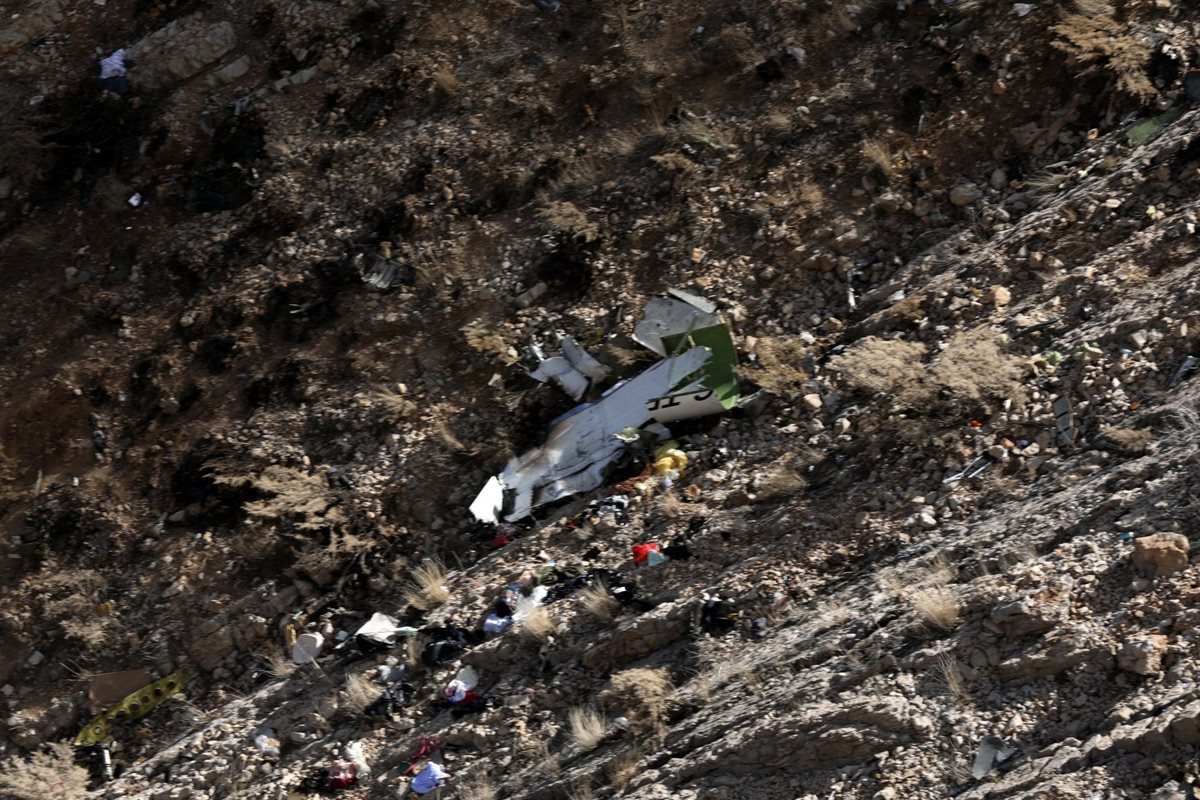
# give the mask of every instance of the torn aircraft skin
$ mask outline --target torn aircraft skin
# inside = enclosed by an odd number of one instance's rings
[[[501,474],[490,478],[469,508],[481,522],[513,521],[527,516],[533,508],[603,486],[606,470],[622,454],[625,445],[618,435],[626,429],[727,411],[738,403],[737,355],[730,331],[707,300],[673,289],[669,298],[652,298],[635,330],[634,340],[666,357],[641,373],[608,389],[595,403],[585,403],[552,422],[545,444],[512,460]],[[608,370],[568,337],[563,338],[564,356],[542,360],[533,377],[542,381],[552,379],[577,400],[583,397]]]

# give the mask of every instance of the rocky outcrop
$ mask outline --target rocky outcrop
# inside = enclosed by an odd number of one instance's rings
[[[128,57],[136,63],[130,71],[130,82],[148,89],[160,89],[175,85],[198,74],[230,52],[238,44],[233,25],[227,21],[210,22],[203,14],[196,14],[175,21],[128,47]],[[245,70],[231,65],[221,79],[232,80],[237,70],[244,74]]]

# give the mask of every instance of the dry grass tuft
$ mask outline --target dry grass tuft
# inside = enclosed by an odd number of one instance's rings
[[[451,69],[443,67],[437,70],[433,76],[434,84],[441,93],[448,97],[455,97],[461,92],[462,88],[460,82]]]
[[[1114,427],[1104,427],[1101,432],[1106,444],[1117,450],[1130,455],[1138,455],[1147,452],[1154,439],[1153,431],[1149,429],[1137,429]]]
[[[619,606],[618,602],[601,582],[596,582],[583,589],[579,594],[584,609],[594,617],[605,623],[611,623]]]
[[[412,570],[409,586],[404,594],[405,602],[417,608],[428,610],[447,602],[451,595],[444,585],[446,574],[444,564],[431,558]]]
[[[568,723],[570,731],[570,736],[575,745],[583,751],[589,751],[595,748],[603,739],[606,734],[608,725],[606,717],[597,710],[589,708],[572,708],[568,714]]]
[[[547,641],[555,629],[556,625],[545,606],[537,605],[528,608],[524,613],[518,625],[520,635],[530,641],[539,643]]]
[[[603,707],[626,716],[630,722],[630,732],[637,736],[660,738],[665,735],[668,703],[674,689],[666,669],[640,667],[616,673],[611,677],[610,687],[601,692],[598,699]]]
[[[594,800],[594,795],[593,791],[589,785],[582,783],[578,783],[568,789],[567,800]]]
[[[865,337],[829,362],[830,369],[841,374],[843,381],[853,388],[873,393],[886,392],[893,395],[899,402],[915,407],[928,404],[942,395],[975,401],[999,398],[1023,399],[1022,378],[1025,370],[1021,360],[1004,352],[996,334],[982,327],[956,334],[929,365],[923,364],[924,343]]]
[[[609,762],[606,768],[606,773],[612,788],[617,793],[622,792],[636,775],[642,760],[642,754],[637,749],[617,756]]]
[[[830,359],[828,368],[841,374],[844,381],[850,386],[859,390],[874,393],[886,392],[897,393],[904,392],[910,379],[920,376],[926,347],[923,343],[898,340],[887,340],[869,336],[861,339],[842,353]]]
[[[12,757],[0,767],[0,795],[8,800],[80,800],[87,794],[88,770],[75,762],[74,749],[68,744],[56,743],[48,746],[46,750],[35,753],[26,761],[18,757]]]
[[[803,368],[804,359],[811,349],[798,336],[760,337],[754,352],[762,368],[750,371],[750,376],[755,383],[774,394],[784,397],[801,392],[810,378]]]
[[[296,671],[298,666],[279,651],[273,651],[261,657],[266,669],[275,680],[285,680],[292,676]]]
[[[562,201],[548,204],[539,214],[552,227],[576,240],[588,243],[595,241],[599,236],[599,230],[595,223],[591,222],[583,212],[571,202]]]
[[[937,657],[937,664],[941,679],[949,694],[957,698],[962,698],[966,695],[962,673],[957,659],[951,653],[943,653]]]
[[[908,594],[907,598],[909,603],[925,622],[941,630],[949,630],[960,620],[960,609],[957,599],[952,591],[942,586],[932,586],[918,589]]]
[[[1053,29],[1060,38],[1052,44],[1086,67],[1084,74],[1103,69],[1114,74],[1119,91],[1142,101],[1148,101],[1157,96],[1157,91],[1147,76],[1147,68],[1154,51],[1154,44],[1146,34],[1133,31],[1117,20],[1112,4],[1103,0],[1076,0],[1076,13],[1066,15]]]
[[[364,674],[359,673],[347,676],[343,690],[339,699],[339,711],[346,715],[357,716],[382,695],[380,687]]]
[[[867,162],[879,170],[883,177],[890,181],[899,174],[898,153],[886,142],[877,138],[868,138],[863,140],[860,146],[861,152]]]

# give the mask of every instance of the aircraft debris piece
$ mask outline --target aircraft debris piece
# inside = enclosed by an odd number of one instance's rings
[[[1055,415],[1058,434],[1058,443],[1062,446],[1069,446],[1074,444],[1078,434],[1078,430],[1075,424],[1073,407],[1067,395],[1061,395],[1053,400],[1053,410]]]
[[[540,363],[538,367],[530,376],[543,383],[552,381],[559,385],[572,399],[581,400],[595,384],[607,377],[610,371],[608,367],[599,362],[569,336],[565,336],[561,341],[563,355],[549,358],[544,358],[540,350],[534,347],[534,353],[539,359]]]
[[[737,355],[732,336],[711,302],[681,290],[671,289],[668,296],[650,300],[632,338],[665,358],[638,374],[611,387],[594,402],[582,404],[552,421],[544,444],[513,459],[500,474],[489,479],[469,508],[481,522],[513,521],[529,515],[533,508],[603,486],[606,469],[627,450],[628,429],[652,429],[655,439],[667,439],[667,431],[651,423],[663,423],[727,411],[738,403]],[[582,398],[609,370],[568,337],[562,338],[564,356],[543,360],[533,375],[537,380],[554,380],[576,399]]]
[[[80,731],[74,741],[76,746],[89,746],[102,743],[110,737],[114,724],[132,722],[145,716],[178,691],[188,681],[185,672],[179,671],[137,690],[97,717]]]

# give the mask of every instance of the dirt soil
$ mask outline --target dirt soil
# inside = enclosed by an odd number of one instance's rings
[[[451,777],[440,798],[783,800],[839,798],[1197,798],[1200,654],[1199,384],[1192,375],[1200,330],[1200,25],[1186,0],[860,0],[564,1],[556,13],[516,0],[466,3],[0,0],[0,525],[7,557],[0,561],[0,752],[11,775],[101,712],[86,696],[92,675],[122,670],[189,674],[183,692],[113,734],[114,779],[55,790],[64,798],[289,798],[318,792],[323,768],[357,740],[370,767],[341,797],[401,797],[425,736]],[[629,337],[646,301],[673,286],[713,300],[735,335],[744,401],[734,412],[670,425],[689,463],[671,487],[622,466],[601,490],[501,529],[477,523],[466,508],[486,481],[576,403],[530,377],[529,347],[571,335],[623,378],[656,359]],[[636,580],[637,602],[618,606],[600,582],[545,606],[547,613],[432,667],[416,657],[440,625],[477,629],[506,583],[554,564]],[[292,632],[350,633],[377,610],[422,628],[420,639],[373,656],[328,651],[317,664],[290,664]],[[489,708],[459,717],[434,702],[462,664],[476,667]],[[390,716],[365,717],[384,665],[405,665],[412,690]],[[129,53],[128,93],[103,92],[92,62],[122,47]],[[631,544],[687,545],[661,567],[635,566]],[[729,626],[703,624],[700,606],[719,595],[734,606]],[[599,512],[596,502],[613,493],[632,496],[627,519]],[[589,738],[572,709],[595,710],[600,733]],[[269,726],[281,753],[261,753],[252,738]]]

